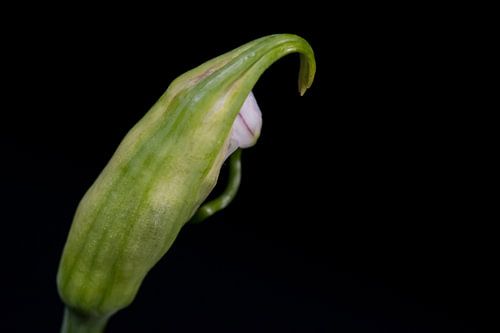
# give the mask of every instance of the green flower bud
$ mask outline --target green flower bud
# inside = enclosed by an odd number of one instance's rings
[[[246,147],[254,144],[260,132],[260,113],[251,90],[262,73],[274,62],[285,55],[294,52],[302,53],[298,87],[302,95],[311,84],[316,70],[313,51],[305,40],[297,36],[284,34],[263,37],[207,62],[177,78],[151,109],[128,133],[107,165],[82,199],[77,209],[61,259],[57,279],[59,294],[68,308],[62,331],[100,332],[111,315],[132,302],[146,274],[169,249],[183,225],[192,218],[215,185],[223,162],[228,155],[238,147]],[[240,110],[245,118],[237,119]]]

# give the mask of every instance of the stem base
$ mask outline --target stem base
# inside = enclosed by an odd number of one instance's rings
[[[63,325],[62,323],[61,333],[103,333],[106,325],[109,318],[108,316],[100,317],[90,316],[81,314],[73,310],[66,307],[64,312]]]

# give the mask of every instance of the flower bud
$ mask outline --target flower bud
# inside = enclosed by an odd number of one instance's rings
[[[77,208],[60,263],[57,279],[60,296],[68,308],[64,326],[70,332],[72,327],[94,327],[92,331],[99,331],[96,327],[102,328],[109,316],[131,303],[147,273],[169,249],[183,225],[191,219],[215,185],[223,162],[228,155],[238,147],[244,148],[255,144],[260,132],[261,116],[251,90],[262,73],[274,62],[285,55],[294,52],[302,53],[299,77],[299,88],[302,95],[311,84],[316,70],[312,49],[306,41],[296,35],[273,35],[258,39],[209,61],[177,78],[155,104],[125,137],[107,165],[84,196]]]

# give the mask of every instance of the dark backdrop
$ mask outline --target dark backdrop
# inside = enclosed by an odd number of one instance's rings
[[[262,17],[225,19],[223,13],[200,20],[190,12],[122,13],[93,10],[79,18],[74,11],[48,18],[35,13],[26,17],[21,10],[13,23],[4,23],[4,95],[1,120],[2,177],[1,194],[3,306],[1,332],[57,332],[64,308],[57,295],[55,279],[59,257],[78,201],[100,172],[127,131],[137,122],[175,77],[213,57],[263,35],[282,32],[297,33],[308,40],[316,52],[318,65],[315,83],[303,98],[297,92],[298,55],[287,56],[264,73],[254,90],[265,120],[259,144],[243,154],[243,180],[239,195],[230,207],[201,225],[184,227],[173,247],[147,277],[134,303],[111,319],[107,332],[477,332],[486,327],[492,311],[488,304],[492,291],[492,220],[487,213],[493,202],[484,190],[488,185],[486,153],[482,148],[487,135],[469,92],[462,87],[466,71],[453,43],[464,33],[458,25],[440,23],[444,16],[403,10],[394,15],[380,8],[333,9],[330,15],[317,8],[267,21]],[[179,23],[171,22],[174,16],[186,17]]]

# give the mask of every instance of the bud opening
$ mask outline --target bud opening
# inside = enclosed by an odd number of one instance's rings
[[[237,148],[247,148],[255,145],[260,135],[262,124],[262,116],[261,111],[252,92],[251,91],[243,104],[233,124],[229,140],[229,143],[226,154],[226,158],[232,154]]]

